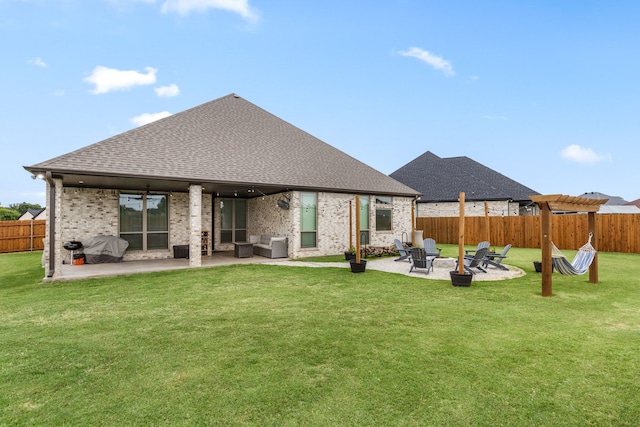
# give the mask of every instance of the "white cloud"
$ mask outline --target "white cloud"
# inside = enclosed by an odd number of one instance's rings
[[[173,97],[179,95],[180,91],[177,85],[175,84],[170,84],[172,85],[159,87],[154,88],[154,92],[155,90],[157,96],[162,97]]]
[[[145,113],[138,116],[132,118],[130,121],[137,126],[141,126],[158,120],[173,115],[167,111],[157,113]]]
[[[63,96],[65,95],[65,91],[61,89],[59,89],[54,92],[54,96]]]
[[[39,67],[44,68],[48,66],[48,64],[43,61],[39,56],[28,61],[29,64],[34,65]]]
[[[246,21],[255,21],[260,17],[257,13],[249,4],[248,0],[167,0],[162,4],[161,13],[176,12],[181,15],[188,15],[191,11],[203,12],[210,8],[221,9],[240,14]]]
[[[434,55],[427,51],[416,47],[412,47],[407,50],[398,52],[401,56],[412,57],[419,59],[429,65],[435,69],[443,72],[447,76],[451,76],[455,75],[451,64],[446,60],[438,56]]]
[[[149,67],[145,68],[146,74],[133,70],[120,70],[109,68],[102,66],[97,66],[89,77],[85,78],[84,81],[96,85],[95,89],[90,91],[94,94],[100,94],[109,92],[115,90],[126,90],[138,85],[148,85],[156,83],[156,69]]]
[[[607,154],[608,155],[599,155],[589,148],[582,147],[576,144],[573,144],[566,147],[561,151],[562,157],[579,163],[597,163],[603,161],[611,160],[611,156]]]

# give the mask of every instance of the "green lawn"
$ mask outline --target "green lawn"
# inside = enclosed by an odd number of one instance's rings
[[[569,277],[554,274],[553,297],[541,298],[541,276],[533,271],[532,261],[539,259],[540,250],[513,248],[505,263],[521,267],[529,274],[516,280],[473,283],[470,288],[453,288],[449,281],[434,281],[368,270],[365,274],[353,274],[347,269],[241,265],[56,283],[41,284],[40,253],[0,254],[0,426],[138,426],[142,425],[315,426],[559,426],[638,426],[640,417],[640,255],[599,253],[600,284],[588,284],[588,275]],[[457,248],[445,245],[445,255],[455,255]]]

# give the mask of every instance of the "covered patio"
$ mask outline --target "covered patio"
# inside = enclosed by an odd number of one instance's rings
[[[190,268],[189,259],[183,258],[172,258],[170,259],[139,260],[116,263],[88,264],[79,265],[63,264],[61,270],[61,274],[53,281],[62,281],[104,277],[141,273],[162,271],[166,271]],[[201,267],[208,267],[239,264],[253,264],[274,262],[274,260],[265,257],[257,256],[242,258],[234,257],[234,251],[218,251],[209,256],[201,258]]]

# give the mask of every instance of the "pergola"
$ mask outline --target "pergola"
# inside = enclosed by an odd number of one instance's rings
[[[596,213],[602,204],[606,203],[609,199],[594,199],[557,194],[551,195],[542,195],[530,196],[531,200],[538,204],[541,210],[541,230],[542,270],[542,296],[552,296],[552,211],[588,212],[588,227],[589,231],[592,235],[591,242],[592,246],[597,250]],[[598,260],[596,251],[595,257],[589,268],[589,283],[598,283]]]

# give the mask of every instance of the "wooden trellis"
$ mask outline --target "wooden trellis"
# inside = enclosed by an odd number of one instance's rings
[[[592,235],[591,244],[597,250],[597,245],[598,239],[596,231],[596,213],[602,204],[606,203],[609,199],[595,199],[556,194],[552,195],[544,195],[530,196],[531,200],[538,204],[541,210],[541,239],[542,261],[542,296],[552,296],[552,222],[551,217],[553,211],[583,212],[587,212],[588,216],[588,225],[589,231]],[[598,283],[598,256],[596,251],[595,257],[589,268],[589,283]]]

